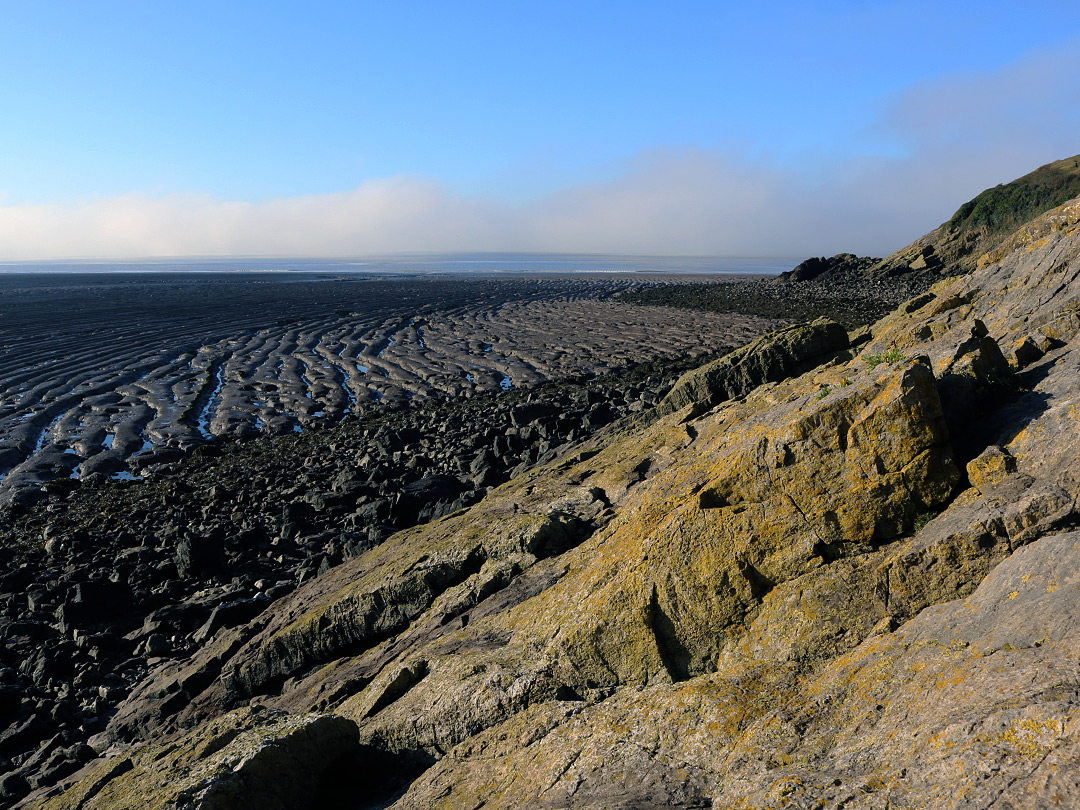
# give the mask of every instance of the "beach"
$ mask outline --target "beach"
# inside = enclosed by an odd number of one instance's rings
[[[575,375],[597,375],[632,362],[718,353],[761,335],[782,321],[746,315],[684,311],[622,303],[616,296],[662,282],[629,274],[385,278],[338,274],[251,271],[224,273],[209,272],[0,274],[0,504],[58,478],[135,478],[180,459],[202,443],[300,431],[376,410],[401,407],[418,398],[466,398],[480,393],[504,391]]]

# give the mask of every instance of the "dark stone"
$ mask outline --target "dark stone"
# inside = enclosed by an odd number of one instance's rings
[[[601,427],[611,423],[619,416],[609,403],[601,403],[593,408],[586,417],[582,420],[582,424],[588,427]]]
[[[212,637],[217,630],[226,627],[232,627],[248,621],[258,615],[269,605],[271,600],[265,594],[259,594],[254,597],[242,599],[218,605],[204,624],[193,636],[195,641],[201,643]]]
[[[390,515],[392,505],[389,499],[383,498],[377,498],[359,506],[355,513],[361,523],[368,524],[374,524],[388,519]]]
[[[131,588],[126,582],[115,582],[108,580],[98,580],[77,583],[57,613],[57,617],[63,626],[84,628],[111,621],[120,616],[130,613],[133,605],[133,596]]]
[[[160,656],[168,654],[171,650],[171,646],[168,640],[165,636],[159,633],[151,633],[147,638],[144,644],[144,648],[147,655],[154,656]]]
[[[9,802],[17,801],[30,792],[30,786],[23,774],[17,773],[9,773],[0,778],[0,799]]]
[[[402,488],[394,508],[394,514],[399,525],[403,527],[419,523],[423,512],[427,521],[434,516],[449,513],[449,508],[467,488],[465,484],[455,477],[447,475],[435,475],[425,477]]]
[[[174,559],[179,576],[183,578],[199,578],[219,574],[224,566],[224,550],[220,541],[212,537],[196,534],[189,534],[177,543]]]
[[[9,726],[16,717],[18,713],[22,700],[22,690],[14,684],[4,684],[0,686],[0,726]]]
[[[510,413],[511,421],[515,427],[523,427],[531,423],[553,415],[558,412],[556,406],[547,402],[529,402],[513,408]]]
[[[10,757],[29,748],[42,739],[48,731],[48,727],[38,714],[32,714],[25,720],[15,725],[11,726],[5,731],[0,733],[0,756]]]
[[[808,281],[818,277],[829,270],[831,266],[829,260],[823,257],[812,257],[802,262],[791,270],[781,274],[780,278],[786,281],[798,282],[801,281]]]

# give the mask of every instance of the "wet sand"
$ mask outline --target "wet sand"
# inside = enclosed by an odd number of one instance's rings
[[[745,342],[777,326],[777,320],[627,304],[611,297],[650,282],[614,276],[389,280],[327,277],[291,273],[99,274],[78,275],[0,275],[0,504],[17,492],[55,478],[102,476],[126,478],[179,458],[204,441],[294,431],[380,407],[401,405],[418,396],[468,397],[474,392],[504,390],[577,374],[599,374],[632,361],[716,352]]]

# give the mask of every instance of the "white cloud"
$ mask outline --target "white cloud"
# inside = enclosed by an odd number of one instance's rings
[[[803,256],[849,251],[881,255],[906,244],[949,217],[958,205],[985,187],[1013,179],[1043,163],[1080,152],[1080,48],[1070,47],[1022,61],[996,73],[955,77],[915,87],[895,99],[872,133],[904,145],[903,157],[855,155],[833,160],[825,172],[817,160],[812,173],[750,160],[735,151],[676,148],[656,149],[627,162],[617,179],[571,186],[521,205],[484,197],[460,197],[435,181],[413,177],[394,177],[369,182],[351,191],[248,203],[194,195],[156,196],[138,193],[68,205],[6,205],[0,192],[0,259],[230,255],[339,256],[402,252],[517,250],[581,252]]]

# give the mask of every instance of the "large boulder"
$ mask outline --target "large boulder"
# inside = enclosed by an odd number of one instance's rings
[[[349,759],[359,751],[355,725],[345,718],[327,715],[295,716],[259,708],[245,709],[224,715],[169,743],[139,746],[114,757],[89,764],[79,784],[55,800],[43,802],[43,808],[77,806],[85,810],[160,810],[186,808],[193,810],[298,810],[323,807],[325,799],[320,793],[333,778],[331,770],[353,765]]]
[[[710,407],[724,401],[745,395],[760,385],[798,375],[835,357],[849,347],[847,331],[839,324],[824,317],[807,324],[801,324],[773,332],[721,358],[689,372],[679,379],[657,408],[659,414],[671,413],[691,404]]]

